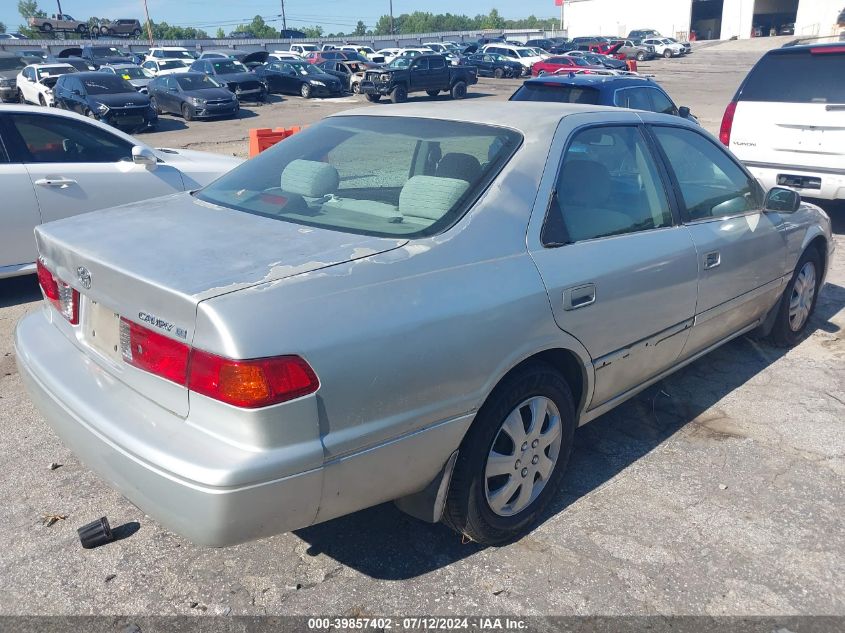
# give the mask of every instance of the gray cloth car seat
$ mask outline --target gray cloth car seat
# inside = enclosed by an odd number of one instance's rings
[[[624,214],[609,209],[607,204],[611,193],[612,184],[610,174],[606,167],[599,162],[586,160],[573,160],[565,162],[557,196],[562,204],[564,222],[570,241],[578,241],[615,233],[627,229],[631,223],[631,219]]]

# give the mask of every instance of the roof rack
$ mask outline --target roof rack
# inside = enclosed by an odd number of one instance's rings
[[[845,32],[838,35],[824,36],[814,36],[795,39],[783,44],[782,48],[804,45],[833,43],[845,41]]]

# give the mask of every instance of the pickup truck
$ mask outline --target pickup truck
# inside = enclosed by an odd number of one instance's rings
[[[55,31],[72,31],[80,33],[87,33],[89,29],[88,23],[76,20],[67,14],[54,14],[49,17],[29,17],[27,20],[29,27],[48,33]]]
[[[477,68],[470,66],[450,66],[443,55],[432,54],[413,57],[398,57],[385,67],[367,71],[360,85],[361,92],[370,102],[377,102],[384,96],[388,96],[393,103],[405,102],[409,93],[416,92],[426,92],[430,97],[435,97],[442,91],[448,91],[453,99],[463,99],[466,95],[467,87],[477,83]]]

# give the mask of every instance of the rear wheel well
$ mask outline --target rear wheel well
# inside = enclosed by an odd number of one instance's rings
[[[586,378],[583,365],[575,353],[569,350],[560,348],[553,348],[535,354],[522,361],[503,376],[500,383],[511,374],[526,364],[535,361],[539,361],[550,365],[560,373],[569,385],[577,413],[582,403],[586,382]]]

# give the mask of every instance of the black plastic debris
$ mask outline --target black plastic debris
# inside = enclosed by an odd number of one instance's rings
[[[78,535],[83,548],[87,549],[91,549],[113,541],[114,537],[108,521],[106,517],[102,517],[97,520],[78,528]]]

